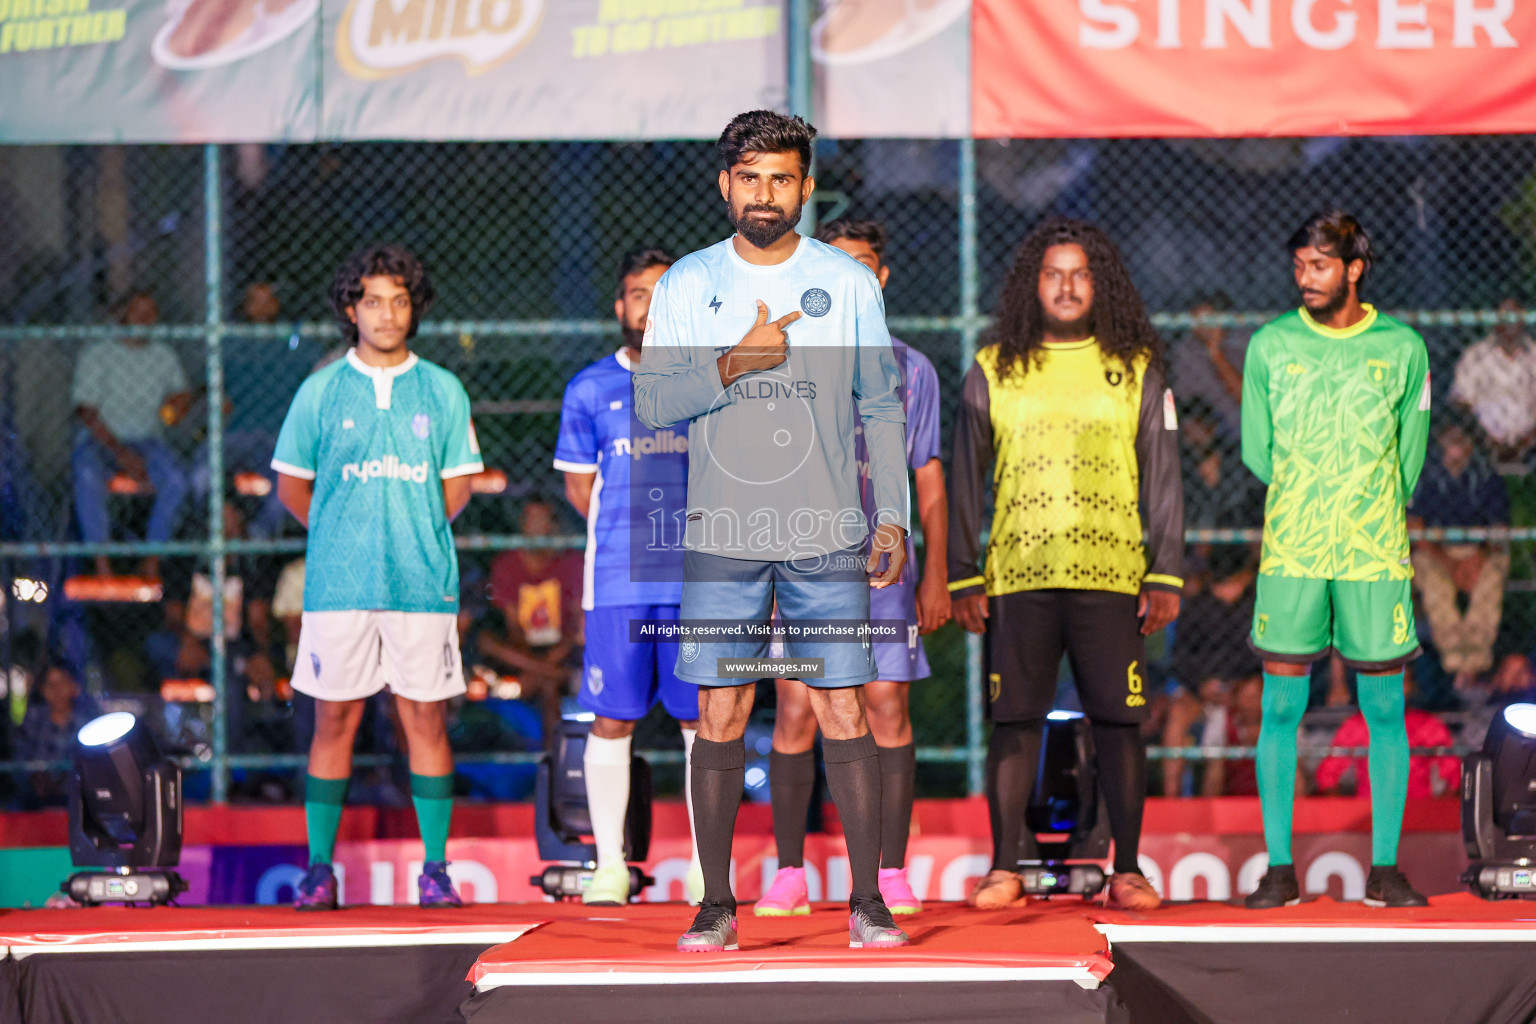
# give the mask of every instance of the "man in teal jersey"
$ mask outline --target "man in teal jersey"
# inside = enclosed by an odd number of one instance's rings
[[[411,790],[426,853],[418,891],[421,906],[456,906],[461,903],[448,877],[446,851],[452,802],[453,769],[443,702],[465,691],[457,630],[459,575],[450,522],[469,501],[471,475],[483,469],[464,387],[452,373],[413,354],[408,345],[434,295],[425,267],[402,247],[380,245],[356,255],[338,270],[329,297],[345,338],[353,346],[345,356],[311,375],[297,392],[280,432],[272,463],[282,504],[309,529],[303,616],[292,686],[317,699],[316,724],[309,757],[305,807],[311,866],[295,892],[299,910],[335,909],[338,883],[330,863],[352,766],[352,748],[367,698],[390,687],[409,753]]]
[[[1245,361],[1241,411],[1243,461],[1268,487],[1255,616],[1249,643],[1263,660],[1264,692],[1257,767],[1270,867],[1246,905],[1257,910],[1295,903],[1301,898],[1291,851],[1293,790],[1297,767],[1297,730],[1308,701],[1310,664],[1332,650],[1359,673],[1358,702],[1369,727],[1373,843],[1365,903],[1377,906],[1421,906],[1427,903],[1395,866],[1410,764],[1404,720],[1403,668],[1419,651],[1412,610],[1410,554],[1405,512],[1424,462],[1430,411],[1430,384],[1426,346],[1416,331],[1360,301],[1360,286],[1374,259],[1369,237],[1354,217],[1334,209],[1313,215],[1287,242],[1303,304],[1255,333]]]

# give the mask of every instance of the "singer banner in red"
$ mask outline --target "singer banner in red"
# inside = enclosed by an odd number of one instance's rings
[[[1536,4],[1527,0],[973,0],[973,133],[978,137],[1250,136],[1520,133],[1536,131]]]

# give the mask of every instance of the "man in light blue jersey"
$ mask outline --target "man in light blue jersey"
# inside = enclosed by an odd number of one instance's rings
[[[681,594],[682,546],[655,534],[679,523],[686,503],[687,437],[678,431],[648,429],[634,417],[631,374],[642,359],[643,332],[655,283],[676,260],[658,248],[645,248],[627,254],[621,263],[614,307],[625,345],[577,374],[565,389],[554,466],[565,474],[566,496],[587,521],[583,599],[586,641],[579,704],[596,715],[584,752],[584,776],[598,863],[582,898],[586,904],[623,905],[630,899],[630,877],[624,851],[624,828],[630,793],[631,747],[635,724],[659,701],[680,724],[687,756],[698,730],[698,688],[676,677],[677,642],[631,635],[640,623],[677,621]],[[695,852],[684,884],[691,903],[702,898],[702,875]]]
[[[352,748],[367,698],[390,687],[409,753],[411,790],[426,853],[418,887],[421,906],[458,906],[461,902],[449,879],[446,849],[452,802],[453,763],[446,730],[444,701],[465,691],[457,628],[459,575],[450,522],[468,504],[471,476],[483,469],[465,388],[450,372],[411,353],[409,343],[434,295],[426,270],[411,254],[396,245],[363,250],[338,269],[329,298],[350,348],[345,356],[308,377],[296,395],[280,431],[272,463],[282,504],[309,529],[302,623],[292,686],[317,700],[315,731],[309,755],[305,802],[310,864],[294,899],[298,910],[335,909],[339,893],[331,861],[352,765]]]
[[[716,144],[722,159],[719,187],[737,232],[732,238],[687,256],[666,272],[653,293],[642,362],[634,374],[636,414],[653,429],[688,423],[689,469],[678,676],[700,686],[700,727],[690,772],[705,895],[693,925],[677,943],[683,952],[736,949],[738,919],[729,876],[731,842],[744,779],[744,734],[758,678],[805,678],[822,733],[829,786],[844,825],[851,875],[849,945],[889,947],[907,943],[878,892],[881,767],[863,710],[863,686],[876,678],[869,621],[870,583],[882,588],[898,580],[906,558],[907,500],[900,376],[887,331],[879,282],[868,269],[832,247],[792,232],[815,185],[808,174],[815,129],[799,118],[754,110],[734,118]],[[859,495],[855,409],[861,418],[871,466],[875,530],[872,535]],[[775,601],[782,616],[788,659],[767,662],[769,618]]]
[[[939,386],[936,371],[925,355],[894,338],[892,344],[902,376],[901,396],[906,417],[905,442],[906,464],[912,471],[925,540],[925,566],[919,586],[913,541],[908,537],[906,573],[898,583],[870,594],[870,621],[899,625],[897,635],[873,646],[878,679],[865,688],[868,721],[878,749],[882,781],[880,890],[887,907],[896,915],[918,913],[923,907],[907,879],[906,853],[915,793],[915,749],[909,707],[910,683],[930,674],[920,635],[935,630],[950,618],[946,555],[947,507],[940,451]],[[816,723],[807,686],[798,680],[781,679],[777,681],[777,710],[770,761],[770,796],[779,866],[773,882],[753,908],[756,916],[788,916],[810,913],[804,858],[806,826],[815,782],[814,746]],[[817,237],[868,266],[884,289],[891,273],[884,259],[889,235],[876,221],[837,220],[820,226]],[[874,510],[869,461],[862,433],[858,433],[858,466],[865,511],[872,516]]]

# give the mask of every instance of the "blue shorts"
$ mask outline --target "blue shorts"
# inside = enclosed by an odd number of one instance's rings
[[[870,619],[875,620],[897,620],[906,624],[898,642],[877,642],[872,645],[878,680],[884,681],[907,682],[925,678],[931,674],[923,643],[919,635],[916,607],[917,586],[915,582],[904,582],[870,592]]]
[[[602,717],[631,722],[645,717],[659,699],[668,714],[678,721],[693,721],[699,717],[697,686],[679,679],[674,671],[679,645],[674,641],[632,640],[630,622],[637,619],[675,621],[680,611],[676,605],[657,606],[642,605],[596,608],[585,612],[585,643],[582,682],[578,697],[579,706]]]
[[[856,548],[831,555],[784,561],[753,561],[686,550],[681,615],[684,620],[722,620],[768,625],[776,599],[780,616],[791,622],[843,621],[868,623],[870,608],[870,593],[864,555]],[[824,658],[823,677],[803,679],[808,685],[827,689],[863,685],[878,678],[872,648],[867,639],[838,642],[790,637],[785,640],[785,656],[796,659]],[[684,643],[679,649],[677,677],[704,686],[740,686],[750,680],[718,678],[717,663],[720,658],[768,658],[771,643],[766,633],[757,639]]]

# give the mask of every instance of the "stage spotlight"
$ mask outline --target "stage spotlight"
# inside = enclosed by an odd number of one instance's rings
[[[1481,752],[1467,755],[1464,761],[1462,804],[1463,836],[1471,863],[1461,879],[1477,894],[1487,899],[1536,898],[1536,704],[1518,703],[1504,708],[1491,724]]]
[[[540,859],[554,862],[529,880],[548,895],[560,899],[580,898],[590,884],[596,857],[596,846],[583,838],[591,834],[584,768],[584,748],[595,716],[588,712],[567,714],[556,729],[553,750],[539,761],[535,785],[535,836]],[[643,861],[650,851],[652,783],[650,769],[645,759],[635,754],[631,760],[630,796],[625,825],[625,854],[628,861]],[[656,881],[631,864],[631,898]]]
[[[1090,898],[1103,888],[1107,877],[1097,863],[1080,863],[1107,857],[1110,838],[1094,771],[1091,733],[1084,715],[1076,712],[1052,711],[1046,719],[1036,782],[1026,813],[1026,833],[1018,867],[1026,894],[1040,896],[1072,894]],[[1042,833],[1056,838],[1039,839]]]
[[[178,766],[160,754],[151,736],[132,713],[119,711],[103,715],[83,725],[76,737],[69,791],[70,855],[75,866],[111,869],[75,873],[60,888],[85,906],[100,903],[164,903],[174,899],[187,885],[173,869],[179,859],[182,834],[181,772]]]

